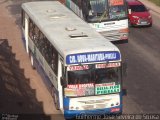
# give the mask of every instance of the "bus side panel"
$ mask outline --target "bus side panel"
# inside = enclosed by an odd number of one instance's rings
[[[40,65],[43,69],[44,70],[46,75],[49,79],[56,89],[58,89],[57,78],[56,76],[49,65],[48,64],[40,52],[35,46],[32,40],[29,39],[29,48],[31,52],[31,53],[36,60],[38,61],[38,65]]]
[[[38,49],[35,50],[35,47],[33,41],[32,42],[29,38],[29,50],[31,55],[32,53],[34,60],[35,66],[37,71],[40,75],[43,81],[51,95],[53,95],[53,91],[59,98],[58,84],[56,75],[55,75],[47,63],[44,59],[44,58]]]
[[[58,57],[58,84],[59,98],[59,102],[60,108],[62,112],[64,111],[63,108],[63,98],[64,94],[63,96],[63,90],[60,79],[61,79],[63,73],[62,72],[64,68],[63,67],[63,60],[62,62],[63,57],[62,59],[60,55]]]
[[[26,50],[26,43],[25,34],[25,30],[22,28],[21,32],[22,40],[25,50]]]
[[[77,3],[75,3],[71,0],[67,1],[69,0],[67,0],[66,5],[69,9],[70,9],[77,15],[82,19],[85,19],[83,18],[82,9],[81,10],[79,6],[77,5],[81,3],[78,3],[78,1],[77,0],[74,2],[77,2]]]
[[[30,52],[34,55],[34,45],[33,41],[29,38],[28,39],[28,47]]]
[[[118,20],[120,21],[114,20],[116,21],[110,21],[98,23],[96,23],[88,24],[92,27],[95,28],[97,32],[101,33],[104,37],[109,39],[110,41],[119,40],[124,40],[128,39],[129,30],[128,27],[128,19],[123,19],[125,20]]]
[[[122,19],[124,20],[119,20],[109,21],[98,23],[93,23],[89,25],[93,25],[91,27],[95,28],[97,31],[98,32],[104,32],[104,31],[108,32],[117,30],[117,32],[121,32],[118,30],[124,29],[128,29],[128,19]]]
[[[52,83],[57,90],[58,90],[58,75],[57,77],[51,68],[48,64],[46,60],[45,60],[43,56],[42,55],[43,59],[43,68],[46,73],[46,74],[49,78]]]
[[[25,39],[25,46],[27,53],[29,53],[28,46],[28,38],[29,40],[28,35],[28,33],[29,29],[28,31],[29,18],[27,14],[25,14],[25,33],[24,31],[25,35],[24,33]]]
[[[44,70],[42,64],[40,63],[40,56],[36,58],[34,55],[35,65],[36,69],[39,74],[41,77],[43,81],[51,95],[53,95],[53,91],[58,97],[59,93],[59,92],[57,88],[55,86],[54,88],[54,84],[53,81],[51,81],[47,74]],[[41,56],[42,59],[44,57],[42,56]],[[55,79],[54,81],[56,81]],[[57,84],[56,82],[55,84]]]
[[[51,68],[46,61],[42,55],[37,48],[36,53],[36,58],[45,72],[46,76],[47,76],[55,88],[57,91],[58,89],[57,76],[56,76]],[[51,85],[50,86],[51,88]]]

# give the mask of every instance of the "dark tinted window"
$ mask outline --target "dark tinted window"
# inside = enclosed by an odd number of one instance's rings
[[[130,8],[132,12],[143,12],[147,11],[146,7],[143,5],[131,5]]]
[[[30,18],[29,20],[29,35],[30,39],[34,42],[37,48],[38,48],[42,55],[50,66],[56,75],[58,74],[58,53],[56,49],[55,48],[46,37],[34,23]]]

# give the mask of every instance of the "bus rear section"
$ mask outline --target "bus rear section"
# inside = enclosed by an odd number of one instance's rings
[[[84,0],[63,0],[63,4],[64,4],[71,10],[76,14],[82,19],[86,21],[90,26],[96,29],[96,31],[100,33],[106,38],[110,41],[128,40],[129,29],[128,26],[128,22],[127,5],[125,0]]]

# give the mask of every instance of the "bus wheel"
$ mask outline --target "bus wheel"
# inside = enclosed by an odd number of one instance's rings
[[[53,95],[54,99],[53,97],[54,101],[55,107],[58,111],[59,110],[58,99],[57,95],[54,93],[54,97]]]
[[[55,92],[52,90],[52,95],[54,104],[56,109],[59,110],[58,99],[58,98]]]
[[[133,26],[129,20],[128,25],[130,27],[132,27]]]
[[[31,65],[34,70],[35,68],[34,59],[32,54],[30,53],[29,57],[30,56]]]

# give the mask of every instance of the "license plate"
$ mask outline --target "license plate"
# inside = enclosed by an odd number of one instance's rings
[[[145,21],[144,21],[140,23],[143,24],[143,25],[148,23]]]

